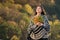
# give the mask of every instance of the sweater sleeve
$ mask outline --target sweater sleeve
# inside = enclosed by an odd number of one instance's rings
[[[45,30],[49,32],[50,31],[50,27],[47,16],[44,15],[44,28],[47,29]]]
[[[28,34],[30,34],[31,30],[32,30],[31,26],[33,25],[32,19],[31,19],[27,29]]]

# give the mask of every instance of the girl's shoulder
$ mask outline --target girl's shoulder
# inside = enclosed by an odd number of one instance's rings
[[[47,16],[45,15],[40,15],[44,18]]]

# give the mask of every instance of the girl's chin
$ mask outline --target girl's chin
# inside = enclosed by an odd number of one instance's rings
[[[42,12],[36,12],[40,14]]]

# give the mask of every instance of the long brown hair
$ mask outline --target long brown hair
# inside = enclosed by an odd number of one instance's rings
[[[42,5],[38,5],[37,4],[36,9],[38,6],[41,7],[42,10],[41,15],[45,15],[46,13]],[[37,13],[35,8],[35,14],[34,15],[38,14]]]

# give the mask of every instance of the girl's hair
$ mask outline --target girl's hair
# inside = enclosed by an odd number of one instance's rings
[[[38,6],[41,7],[42,10],[41,15],[45,15],[46,13],[43,7],[44,6],[38,5],[37,4],[36,9]],[[34,15],[38,14],[37,13],[35,8],[35,14]]]

